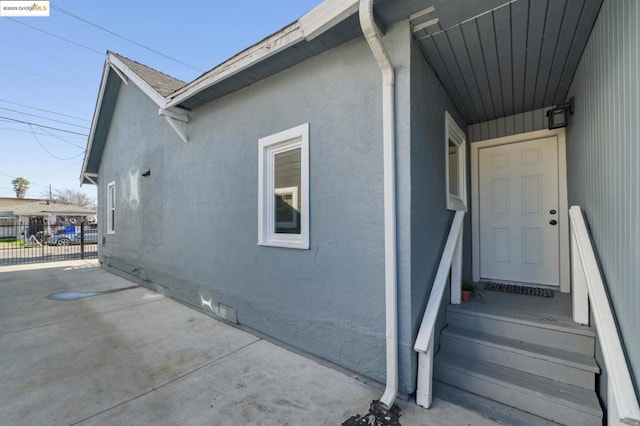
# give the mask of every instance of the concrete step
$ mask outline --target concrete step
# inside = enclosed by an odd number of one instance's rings
[[[451,326],[442,331],[441,346],[442,350],[454,354],[461,354],[478,360],[500,365],[591,390],[595,390],[595,374],[599,373],[599,369],[593,357],[579,353],[564,350],[472,330]]]
[[[441,351],[434,361],[434,378],[439,381],[512,407],[563,425],[600,426],[602,422],[602,412],[595,392],[503,366]]]
[[[433,384],[434,394],[439,398],[454,404],[474,411],[485,417],[505,425],[522,426],[556,426],[559,424],[543,418],[480,396],[446,384],[434,379]]]
[[[571,325],[543,320],[539,321],[510,315],[502,315],[494,313],[465,310],[463,305],[450,305],[447,310],[447,321],[450,326],[466,329],[502,337],[577,353],[593,356],[595,348],[595,333],[590,328],[578,325]]]

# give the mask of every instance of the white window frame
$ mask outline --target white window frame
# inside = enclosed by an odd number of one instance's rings
[[[115,214],[116,208],[115,204],[116,194],[116,190],[115,181],[108,182],[107,189],[107,234],[115,234]]]
[[[455,211],[467,211],[466,156],[466,137],[464,133],[450,114],[445,111],[445,138],[444,142],[445,150],[445,189],[447,209]],[[449,141],[453,142],[459,149],[458,156],[458,195],[450,193],[449,188]]]
[[[299,126],[268,136],[259,139],[259,153],[258,176],[259,181],[258,194],[258,245],[302,249],[309,249],[309,122]],[[300,222],[300,234],[294,234],[276,233],[274,229],[275,219],[275,199],[274,195],[275,169],[275,155],[299,148],[301,152],[300,208],[297,218]],[[278,188],[280,192],[289,193],[294,189],[290,188]],[[298,192],[296,187],[294,198],[298,197]]]

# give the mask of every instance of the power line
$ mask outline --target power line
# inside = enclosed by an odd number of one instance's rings
[[[84,151],[76,155],[67,158],[59,157],[54,154],[47,149],[46,149],[44,145],[36,134],[33,130],[33,126],[31,125],[30,124],[31,131],[32,129],[32,134],[36,140],[37,142],[44,151],[53,158],[59,160],[67,161],[68,160],[72,160],[79,157],[85,153]]]
[[[10,68],[17,70],[21,72],[35,75],[41,77],[50,81],[52,80],[70,86],[78,88],[86,91],[86,87],[84,87],[65,81],[57,79],[53,79],[53,78],[47,75],[27,70],[2,62],[0,62],[0,65],[3,65]]]
[[[113,31],[87,20],[68,11],[56,5],[51,5],[52,8],[61,12],[84,23],[92,26],[108,33],[138,46],[149,51],[159,55],[172,61],[199,72],[203,72],[205,71],[158,51],[154,49],[141,44],[131,39],[121,35]]]
[[[49,113],[67,117],[72,118],[83,121],[91,122],[91,120],[86,119],[75,116],[70,115],[57,112],[41,108],[32,106],[3,99],[0,99],[0,102],[3,102],[11,104],[25,107]]]
[[[98,54],[103,57],[106,54],[104,53],[92,48],[78,43],[50,32],[46,31],[31,25],[13,18],[8,17],[5,19],[8,19],[19,24],[26,26],[32,29],[51,36],[56,38],[67,42],[87,50]]]
[[[56,135],[52,133],[46,129],[39,129],[41,130],[50,136],[60,140],[61,141],[68,144],[84,150],[86,146],[86,144],[82,145],[79,145],[60,136]]]
[[[83,150],[85,150],[85,146],[80,145],[57,137],[55,135],[49,134],[47,135],[54,137],[67,144]],[[31,129],[32,131],[31,133],[35,135],[35,134],[33,131],[33,129]],[[42,130],[46,132],[46,129],[42,129]]]
[[[6,130],[25,133],[36,134],[42,136],[49,136],[60,140],[65,143],[84,150],[85,146],[77,144],[73,142],[54,134],[49,132],[45,129],[40,129],[45,133],[37,133],[33,131],[33,128],[29,131],[18,129],[4,127],[0,127],[0,129],[4,129]],[[6,122],[6,120],[0,119],[0,122]],[[38,127],[37,125],[34,126]]]
[[[65,138],[55,134],[46,129],[39,129],[42,130],[47,135],[60,140],[71,145],[78,147],[82,149],[85,149],[86,143],[82,146],[78,145],[75,143]],[[80,136],[71,136],[74,137],[79,138],[83,138],[84,140],[84,137]]]
[[[3,107],[0,107],[1,110],[4,110],[33,117],[41,118],[47,120],[52,121],[70,126],[76,127],[88,130],[90,129],[86,126],[85,126],[74,124],[67,122],[46,117],[21,111],[11,109]]]
[[[87,67],[76,62],[73,62],[58,56],[45,52],[39,50],[23,44],[21,44],[12,40],[8,40],[0,37],[0,41],[1,41],[12,46],[17,46],[22,49],[26,49],[58,60],[72,65],[77,68],[79,67],[85,70],[93,72],[91,68]]]
[[[47,185],[40,184],[35,182],[29,181],[30,185],[34,185],[43,187],[48,188],[50,187]],[[13,179],[17,179],[19,177],[14,176],[1,172],[0,171],[0,175],[2,175]]]
[[[36,123],[19,120],[9,117],[4,116],[0,116],[0,119],[4,119],[6,120],[24,124],[33,125],[40,127],[63,132],[82,136],[88,136],[88,134],[84,134],[68,130],[58,128],[49,126],[47,126]]]
[[[14,129],[16,128],[4,127],[0,126],[0,129],[10,131],[25,133],[30,133],[32,132],[28,130]],[[38,133],[38,134],[43,136],[47,136],[47,135],[59,138],[60,137],[51,134],[43,133]],[[0,120],[0,122],[5,122],[8,120]],[[74,136],[77,137],[83,137],[81,136]]]

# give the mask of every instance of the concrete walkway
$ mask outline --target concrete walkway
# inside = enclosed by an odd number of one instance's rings
[[[355,379],[142,288],[137,288],[70,301],[51,300],[46,296],[63,291],[93,292],[130,287],[132,283],[101,270],[95,261],[73,261],[50,264],[0,268],[0,423],[10,425],[141,425],[339,425],[351,416],[368,412],[370,401],[380,397],[380,391]],[[410,401],[400,403],[402,425],[494,425],[491,421],[436,398],[432,410],[423,410]]]

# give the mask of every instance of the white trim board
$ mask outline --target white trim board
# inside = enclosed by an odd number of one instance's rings
[[[471,143],[471,208],[472,230],[472,265],[473,281],[480,281],[480,252],[479,229],[479,190],[478,186],[479,172],[479,150],[484,148],[556,136],[558,143],[558,210],[559,242],[560,290],[564,293],[569,293],[571,288],[570,279],[569,217],[568,212],[567,178],[566,161],[566,138],[564,129],[556,129],[552,130],[541,130]]]
[[[448,210],[456,211],[461,210],[466,212],[468,207],[467,190],[467,138],[464,132],[460,128],[454,118],[450,115],[448,111],[445,111],[445,160],[445,184],[446,204]],[[458,195],[450,194],[449,163],[449,140],[458,148]]]

